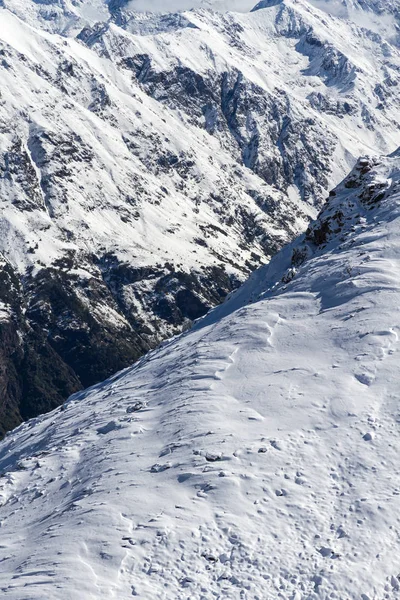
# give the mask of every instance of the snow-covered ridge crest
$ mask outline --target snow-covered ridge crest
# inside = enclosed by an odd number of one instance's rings
[[[349,175],[332,191],[319,215],[309,226],[306,232],[282,250],[269,264],[253,273],[247,282],[234,292],[224,304],[212,311],[196,324],[196,328],[205,326],[209,323],[219,319],[247,304],[267,298],[287,288],[288,284],[295,285],[298,277],[304,285],[304,273],[308,276],[313,270],[309,265],[320,256],[365,244],[362,237],[368,238],[369,232],[379,228],[380,219],[384,218],[396,223],[400,215],[400,148],[391,155],[386,157],[367,156],[361,157]],[[347,273],[350,290],[354,282],[352,277],[358,274],[357,268],[349,268]],[[362,263],[370,263],[370,257],[361,249],[359,254],[362,258]],[[323,282],[318,280],[318,286],[323,289]],[[339,270],[338,274],[339,280],[343,274]],[[325,276],[322,270],[319,275]],[[328,286],[329,292],[333,290]]]
[[[188,332],[147,355],[133,367],[71,399],[63,408],[18,427],[0,444],[0,509],[2,560],[0,587],[10,600],[39,599],[50,595],[57,600],[73,597],[79,591],[80,598],[150,598],[207,600],[216,596],[251,599],[327,599],[396,597],[399,588],[396,525],[400,508],[398,415],[400,310],[398,300],[400,292],[400,158],[395,156],[378,160],[364,158],[338,189],[307,234],[285,249],[226,303]],[[303,248],[309,248],[294,277],[287,277],[287,269]]]

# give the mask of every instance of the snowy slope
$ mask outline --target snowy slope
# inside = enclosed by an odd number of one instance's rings
[[[328,190],[342,179],[362,153],[391,153],[400,143],[400,58],[394,22],[396,2],[382,15],[378,3],[348,2],[345,16],[333,14],[322,1],[290,0],[262,3],[253,12],[221,13],[203,8],[178,14],[136,13],[131,5],[118,2],[32,2],[28,0],[3,0],[0,6],[0,71],[2,83],[0,103],[0,251],[1,255],[0,296],[8,316],[0,330],[0,432],[62,401],[73,391],[103,379],[131,363],[161,340],[180,332],[218,303],[253,271],[307,226],[325,200]]]
[[[398,401],[400,257],[400,157],[361,159],[352,173],[331,195],[328,205],[304,235],[276,256],[225,303],[196,324],[195,328],[147,355],[138,364],[106,382],[71,398],[60,410],[20,426],[1,443],[1,553],[0,588],[10,600],[143,598],[148,599],[333,599],[340,600],[397,598],[400,589],[397,551],[400,507]]]

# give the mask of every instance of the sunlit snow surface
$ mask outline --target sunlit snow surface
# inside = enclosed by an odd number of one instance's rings
[[[332,197],[319,222],[342,211],[341,228],[332,232],[325,247],[317,247],[303,237],[282,252],[223,305],[197,324],[194,330],[167,343],[109,381],[72,398],[62,409],[21,426],[1,444],[0,591],[9,600],[156,599],[361,599],[396,598],[399,587],[398,539],[400,523],[399,432],[400,158],[386,159],[363,177],[362,184],[351,178]],[[291,266],[292,251],[306,249],[310,258],[294,272]],[[385,197],[370,204],[360,200],[378,185]]]

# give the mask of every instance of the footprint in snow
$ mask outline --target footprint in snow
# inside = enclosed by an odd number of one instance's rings
[[[271,440],[270,443],[271,447],[272,447],[277,450],[281,451],[284,449],[283,446],[282,442],[277,440]]]
[[[329,558],[334,559],[339,558],[340,555],[335,552],[335,551],[328,547],[322,547],[317,551],[325,558]]]
[[[183,483],[185,482],[194,476],[195,476],[195,473],[181,473],[177,478],[178,483]]]
[[[126,408],[126,413],[130,414],[142,410],[147,406],[145,402],[141,401],[137,401]]]
[[[101,435],[105,435],[111,432],[116,430],[121,429],[121,425],[115,421],[111,421],[105,425],[104,426],[97,429],[97,433]]]
[[[375,376],[371,374],[367,373],[362,373],[358,374],[355,374],[355,378],[357,379],[359,383],[366,386],[370,386],[373,382],[375,378]]]
[[[206,461],[210,462],[214,462],[222,460],[222,453],[217,453],[207,452],[205,455],[205,457]]]
[[[167,470],[171,468],[172,466],[170,462],[162,464],[157,463],[152,466],[150,470],[151,473],[159,473]]]

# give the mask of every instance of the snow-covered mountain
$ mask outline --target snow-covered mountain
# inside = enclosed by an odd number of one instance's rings
[[[347,2],[347,15],[339,15],[323,0],[289,0],[259,3],[252,12],[222,13],[203,8],[176,14],[136,13],[133,5],[120,2],[32,2],[28,0],[2,0],[0,7],[0,68],[2,85],[0,103],[0,253],[1,349],[0,364],[0,433],[26,418],[53,407],[79,388],[93,384],[134,361],[162,339],[183,330],[217,304],[255,269],[308,225],[331,187],[341,180],[360,154],[392,152],[400,143],[399,90],[400,55],[396,38],[397,3]],[[212,7],[230,8],[216,2]]]
[[[256,271],[243,287],[186,333],[168,342],[110,380],[73,397],[59,410],[23,424],[0,444],[1,549],[0,590],[10,600],[143,598],[207,600],[212,598],[249,599],[397,599],[400,587],[397,551],[399,528],[399,429],[400,159],[399,153],[386,159],[364,158],[332,194],[325,208],[307,232],[277,255],[268,266]]]

